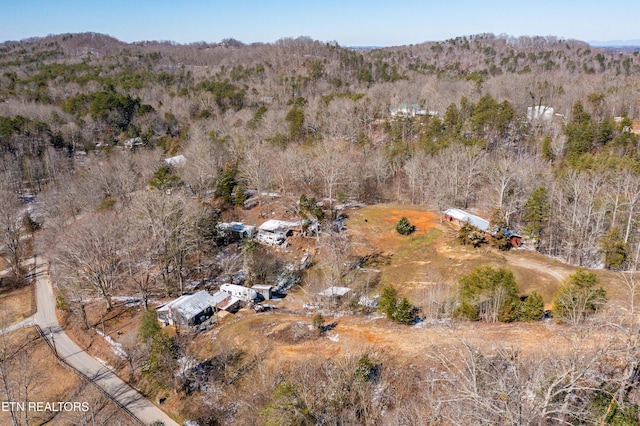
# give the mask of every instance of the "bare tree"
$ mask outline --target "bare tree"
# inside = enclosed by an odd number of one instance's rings
[[[170,294],[177,290],[173,287],[177,283],[180,295],[184,290],[185,277],[184,272],[184,262],[194,243],[193,228],[193,223],[187,203],[183,196],[177,191],[170,194],[154,190],[146,193],[137,200],[134,210],[142,230],[144,229],[159,251],[158,262],[160,266],[160,274],[164,283],[166,293]]]
[[[239,167],[240,175],[246,180],[248,187],[257,189],[260,209],[262,215],[263,203],[263,193],[271,187],[273,177],[273,170],[269,160],[274,155],[269,150],[267,146],[261,145],[257,145],[245,153],[244,158]]]
[[[1,204],[0,202],[0,242],[3,246],[2,248],[9,253],[8,259],[13,275],[18,278],[22,277],[22,263],[26,254],[25,240],[23,239],[22,224],[20,209],[16,195],[8,191],[4,191],[0,193]]]
[[[145,228],[139,227],[137,223],[133,223],[128,226],[123,249],[124,250],[123,263],[129,280],[134,284],[143,306],[144,310],[148,310],[148,302],[155,285],[156,279],[157,263],[160,257],[160,250],[155,240],[148,238]]]
[[[333,200],[338,188],[343,182],[346,175],[346,170],[348,166],[346,147],[342,146],[336,141],[326,141],[317,148],[315,152],[314,163],[314,170],[321,179],[325,193],[329,200],[329,209],[333,212]]]
[[[111,298],[118,277],[121,272],[122,258],[122,252],[124,241],[124,230],[120,219],[117,214],[106,211],[70,224],[66,233],[60,238],[53,261],[58,264],[59,268],[62,273],[60,277],[62,286],[76,282],[82,282],[90,292],[104,299],[108,311],[112,308]]]

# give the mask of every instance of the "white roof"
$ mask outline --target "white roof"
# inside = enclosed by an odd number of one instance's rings
[[[284,221],[273,219],[269,219],[257,228],[261,229],[260,230],[272,232],[288,230],[289,229],[299,227],[301,226],[301,222],[292,222]]]
[[[223,230],[229,230],[240,233],[246,230],[250,231],[256,228],[254,227],[256,226],[248,225],[247,225],[241,222],[219,222],[218,227]]]
[[[332,296],[336,296],[340,297],[345,295],[346,294],[351,291],[351,289],[346,287],[332,286],[318,293],[321,296],[325,296],[329,297]]]
[[[182,165],[186,163],[186,159],[183,155],[179,155],[177,156],[176,156],[165,159],[165,162],[170,165]]]
[[[194,317],[209,307],[215,307],[217,301],[206,291],[202,290],[190,295],[184,295],[158,308],[157,311],[162,312],[171,310],[179,313],[185,318],[192,318]]]
[[[554,108],[542,105],[539,105],[534,107],[528,107],[527,112],[527,119],[531,120],[539,118],[549,119],[553,117],[554,113]]]
[[[464,211],[460,209],[454,208],[450,208],[443,213],[461,222],[467,222],[482,231],[488,231],[490,223],[486,220],[470,213]]]
[[[272,285],[262,284],[256,284],[258,285],[254,285],[253,284],[252,289],[266,290],[274,288],[273,287]]]

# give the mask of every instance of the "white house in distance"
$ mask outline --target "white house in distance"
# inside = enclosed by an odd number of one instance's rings
[[[528,107],[527,112],[527,117],[528,121],[542,120],[547,121],[553,119],[554,115],[554,108],[547,106],[541,105],[532,107]]]
[[[179,155],[165,159],[165,161],[168,165],[173,166],[181,166],[185,164],[186,162],[186,157],[183,155]]]
[[[397,116],[402,117],[408,117],[423,116],[427,115],[427,111],[416,104],[409,104],[403,103],[397,108],[393,108],[390,110],[390,114],[395,117]]]

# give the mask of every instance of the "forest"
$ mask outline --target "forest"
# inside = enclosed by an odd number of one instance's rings
[[[29,281],[24,262],[34,252],[48,257],[60,308],[80,336],[96,328],[103,316],[121,307],[120,296],[140,298],[139,335],[122,345],[128,354],[120,367],[148,396],[170,395],[174,417],[197,420],[199,424],[244,424],[250,420],[269,424],[638,424],[637,276],[640,258],[640,59],[637,51],[594,48],[583,42],[552,37],[513,37],[482,34],[400,47],[354,49],[301,37],[248,45],[230,38],[217,43],[123,42],[106,35],[83,32],[0,43],[0,238],[10,275],[1,286]],[[391,346],[370,344],[334,358],[319,354],[301,355],[279,369],[278,349],[241,346],[220,331],[219,346],[209,347],[192,335],[167,335],[148,314],[158,299],[180,296],[217,277],[235,277],[240,270],[245,285],[277,282],[288,260],[269,247],[249,241],[231,245],[218,225],[223,222],[269,219],[275,211],[319,222],[323,230],[304,240],[303,247],[316,254],[312,268],[296,273],[297,286],[310,291],[337,284],[381,294],[387,326],[407,341],[416,338],[415,318],[451,321],[445,344],[429,344],[418,361],[411,350],[396,358]],[[342,216],[336,205],[357,205],[422,209],[438,216],[451,206],[471,211],[522,235],[526,250],[557,261],[573,272],[562,275],[557,293],[536,288],[519,291],[512,272],[475,265],[449,277],[433,272],[444,285],[435,296],[418,298],[384,269],[384,253],[355,254],[348,218],[345,233],[331,228]],[[517,321],[530,332],[543,333],[566,350],[553,353],[530,347],[500,346],[498,336],[483,348],[467,339],[474,327],[509,326]],[[321,314],[304,337],[286,337],[295,343],[320,341],[329,331]],[[241,334],[258,320],[251,316],[222,326]],[[510,257],[492,244],[454,249]],[[544,310],[554,313],[553,334],[541,320]],[[382,270],[383,279],[363,279],[365,268]],[[326,319],[351,306],[323,310]],[[198,365],[188,369],[180,360],[189,355]],[[358,224],[369,226],[372,215]],[[349,315],[366,315],[354,308]]]

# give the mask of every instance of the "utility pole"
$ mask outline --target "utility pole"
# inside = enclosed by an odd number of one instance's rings
[[[55,357],[59,357],[56,346],[54,336],[53,330],[50,327],[50,335],[54,351],[54,354],[57,356]]]

